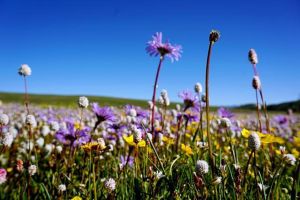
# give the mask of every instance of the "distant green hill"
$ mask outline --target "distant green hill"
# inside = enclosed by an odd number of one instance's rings
[[[285,103],[274,104],[268,105],[267,108],[270,111],[288,111],[288,109],[292,109],[295,112],[300,112],[300,100],[296,100],[298,101],[283,102]],[[256,105],[254,104],[247,104],[239,106],[239,108],[243,109],[247,109],[251,110],[256,109]]]

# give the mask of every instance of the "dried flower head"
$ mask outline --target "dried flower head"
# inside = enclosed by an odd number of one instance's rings
[[[248,140],[248,145],[251,150],[255,151],[259,150],[260,146],[261,146],[261,142],[259,137],[257,133],[253,132],[252,132],[249,137]]]
[[[105,184],[105,187],[110,193],[114,191],[116,186],[116,183],[114,179],[110,178],[107,180],[106,179],[104,186]]]
[[[261,88],[261,82],[259,76],[254,75],[256,76],[253,77],[252,84],[253,88],[257,90],[260,90]]]
[[[32,115],[27,115],[26,118],[25,123],[30,126],[32,127],[36,127],[37,123],[34,116]]]
[[[28,169],[29,175],[32,176],[37,172],[37,168],[36,165],[30,165]]]
[[[194,87],[195,92],[199,94],[202,93],[202,85],[201,84],[197,82]]]
[[[248,58],[251,64],[257,64],[258,62],[257,54],[256,53],[254,49],[250,49],[248,54]]]
[[[23,161],[19,159],[18,158],[16,167],[17,171],[22,172],[24,168],[23,167]]]
[[[209,41],[215,43],[213,42],[217,42],[220,37],[220,32],[216,30],[212,30],[210,33],[209,37]]]
[[[8,115],[4,114],[0,114],[0,124],[1,126],[5,126],[9,123],[9,119]]]
[[[22,64],[19,69],[18,71],[19,75],[26,77],[24,76],[30,76],[31,74],[31,68],[26,64]]]
[[[62,193],[62,192],[66,191],[66,185],[64,184],[60,184],[58,187],[58,191]]]
[[[209,169],[209,166],[207,162],[203,160],[198,160],[196,164],[195,170],[198,176],[199,174],[199,176],[207,173],[208,173]]]
[[[80,108],[87,108],[89,104],[89,101],[87,97],[83,96],[81,96],[80,98],[79,96],[78,104]]]

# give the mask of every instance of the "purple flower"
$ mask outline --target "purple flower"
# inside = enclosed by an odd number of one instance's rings
[[[67,122],[66,125],[67,125],[67,129],[62,129],[56,132],[56,138],[57,140],[65,145],[69,145],[73,147],[76,147],[88,142],[91,140],[91,137],[89,133],[87,133],[91,130],[89,128],[85,128],[81,130],[76,130],[73,123],[69,122]]]
[[[186,90],[179,93],[179,97],[183,99],[185,107],[184,106],[184,111],[185,111],[190,108],[194,111],[195,111],[199,112],[200,110],[200,105],[199,100],[197,95],[193,95],[191,91]]]
[[[126,166],[126,162],[130,167],[133,167],[134,159],[132,156],[125,156],[121,155],[120,158],[120,167],[122,168]],[[127,161],[128,158],[128,163]]]
[[[2,168],[0,168],[0,185],[4,183],[5,181],[6,183],[6,178],[7,174],[6,170]]]
[[[281,126],[287,126],[288,124],[288,118],[287,117],[282,115],[277,115],[279,116],[276,116],[273,118],[276,123]]]
[[[157,32],[156,34],[152,36],[152,40],[147,43],[146,51],[151,55],[149,56],[167,56],[171,59],[172,63],[174,60],[178,61],[181,56],[182,51],[182,47],[179,45],[173,45],[167,41],[164,44],[162,41],[162,34],[161,32]]]
[[[219,117],[224,118],[229,118],[229,119],[235,116],[234,115],[231,111],[230,111],[227,109],[223,107],[222,107],[218,109],[218,113]]]
[[[109,121],[113,122],[117,119],[116,118],[113,111],[112,110],[112,109],[106,106],[104,107],[98,107],[100,106],[96,103],[93,103],[92,105],[92,109],[95,114],[96,114],[98,121],[102,122],[105,121]]]

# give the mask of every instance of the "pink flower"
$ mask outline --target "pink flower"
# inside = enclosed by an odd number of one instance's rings
[[[5,182],[6,182],[6,177],[7,173],[5,169],[1,168],[0,169],[0,185]]]

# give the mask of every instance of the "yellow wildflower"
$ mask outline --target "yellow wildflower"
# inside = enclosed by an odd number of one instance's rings
[[[167,137],[163,136],[162,141],[168,144],[174,144],[174,139]]]
[[[105,149],[106,147],[106,146],[98,142],[94,142],[96,141],[87,143],[86,144],[81,146],[81,148],[85,151],[93,151],[91,150],[101,151]]]
[[[78,196],[76,196],[71,199],[72,200],[82,200],[82,198]]]
[[[291,150],[292,154],[297,158],[298,158],[300,154],[299,150],[298,152],[295,148]]]
[[[283,144],[285,142],[283,138],[279,137],[269,134],[264,134],[257,131],[253,131],[257,133],[260,138],[261,142],[265,144],[272,143],[276,143]],[[243,129],[242,132],[242,136],[246,138],[248,138],[250,135],[251,133],[252,132],[246,129]]]
[[[181,148],[185,153],[185,154],[189,156],[193,154],[193,152],[191,148],[192,147],[186,146],[188,145],[181,144]]]
[[[123,138],[128,145],[138,147],[145,147],[146,145],[146,144],[145,140],[141,140],[137,145],[134,141],[133,135],[128,136],[124,135],[123,134]]]

